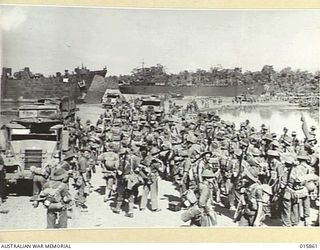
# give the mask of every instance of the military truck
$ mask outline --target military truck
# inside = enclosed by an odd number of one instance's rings
[[[164,115],[164,110],[165,112],[164,106],[164,102],[159,97],[155,96],[152,96],[148,97],[142,98],[139,104],[139,107],[140,111],[144,112],[147,117],[147,121],[159,121]]]
[[[32,173],[30,169],[33,166],[37,168],[41,168],[53,163],[61,160],[63,152],[68,150],[69,146],[69,135],[68,131],[63,129],[63,122],[61,108],[54,104],[42,104],[25,105],[19,108],[18,114],[18,118],[3,126],[0,131],[0,147],[2,151],[6,173],[6,180],[8,185],[14,185],[25,184],[25,181],[31,181],[33,177]]]
[[[74,121],[76,111],[78,110],[76,106],[75,101],[66,96],[61,98],[44,98],[40,99],[36,102],[31,105],[24,105],[19,108],[19,117],[22,118],[29,117],[35,114],[35,110],[37,110],[37,117],[56,118],[62,121]]]
[[[125,99],[124,97],[118,89],[107,89],[104,94],[101,100],[102,106],[103,108],[107,108],[111,106],[112,107],[118,103],[124,101]]]

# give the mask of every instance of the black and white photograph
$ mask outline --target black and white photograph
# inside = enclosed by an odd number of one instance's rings
[[[319,227],[319,145],[320,141],[319,102],[320,70],[320,9],[168,9],[0,5],[1,86],[0,125],[0,230],[62,229],[161,228],[242,227]]]

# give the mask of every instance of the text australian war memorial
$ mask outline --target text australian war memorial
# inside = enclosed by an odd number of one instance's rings
[[[280,226],[314,227],[319,226],[319,95],[320,71],[313,72],[287,67],[276,71],[272,65],[264,65],[260,71],[248,71],[239,67],[230,69],[215,65],[209,69],[185,70],[178,73],[168,73],[164,65],[147,66],[143,64],[129,74],[112,76],[105,67],[93,70],[83,66],[46,76],[27,67],[15,73],[11,68],[3,68],[1,77],[0,162],[1,193],[0,206],[1,229],[151,227],[244,227]]]

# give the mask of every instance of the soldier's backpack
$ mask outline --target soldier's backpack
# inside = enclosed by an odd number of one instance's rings
[[[63,198],[60,193],[63,188],[64,188],[63,186],[64,184],[62,183],[58,186],[57,187],[53,185],[49,182],[49,187],[45,188],[42,192],[41,190],[40,196],[44,201],[44,203],[47,207],[49,209],[59,209],[63,208]]]
[[[120,141],[121,139],[121,132],[120,128],[113,128],[111,131],[111,140],[114,141]]]
[[[255,183],[251,185],[247,188],[247,189],[245,193],[245,197],[246,203],[245,213],[249,215],[255,215],[256,212],[258,208],[258,205],[256,196],[255,196],[257,189],[261,187],[260,183]]]

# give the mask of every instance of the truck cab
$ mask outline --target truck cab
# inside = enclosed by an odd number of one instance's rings
[[[117,89],[107,89],[103,96],[101,101],[102,105],[103,108],[107,108],[111,106],[113,107],[114,106],[118,103],[124,100],[124,98],[120,91]]]
[[[7,184],[12,185],[18,184],[18,182],[33,179],[33,175],[30,169],[33,166],[37,168],[42,168],[48,165],[60,162],[63,151],[67,151],[69,147],[69,135],[68,131],[63,129],[64,128],[55,105],[26,105],[19,108],[18,115],[20,117],[3,126],[0,131],[0,138],[4,138],[4,142],[1,142],[1,148],[3,152],[4,165],[6,173],[6,178]]]
[[[144,112],[151,121],[158,120],[162,118],[164,114],[164,103],[161,99],[157,97],[151,96],[152,97],[142,98],[139,106],[141,111]]]

